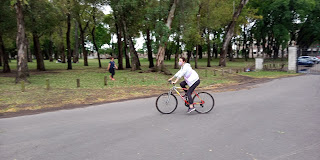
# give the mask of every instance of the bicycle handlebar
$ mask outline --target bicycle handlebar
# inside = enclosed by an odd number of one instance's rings
[[[168,83],[175,85],[175,83],[172,83],[172,80],[169,80]]]

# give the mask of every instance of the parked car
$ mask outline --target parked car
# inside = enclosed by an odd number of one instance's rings
[[[311,60],[311,56],[302,56],[298,57],[298,59],[300,59]]]
[[[313,63],[319,64],[320,63],[320,59],[316,57],[311,57],[311,61],[315,62]]]
[[[306,58],[310,56],[302,56],[298,58],[298,65],[303,65],[312,67],[314,64],[315,63],[308,58]]]

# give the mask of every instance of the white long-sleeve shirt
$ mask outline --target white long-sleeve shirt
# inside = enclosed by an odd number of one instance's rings
[[[174,77],[178,77],[180,79],[183,75],[184,77],[184,79],[190,88],[198,79],[199,81],[199,76],[196,71],[195,71],[192,69],[190,64],[189,63],[185,63],[181,68],[174,76]]]

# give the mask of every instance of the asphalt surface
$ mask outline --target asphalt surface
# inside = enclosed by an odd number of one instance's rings
[[[296,77],[279,79],[257,85],[253,88],[244,90],[219,93],[212,93],[216,101],[215,108],[208,114],[186,113],[186,109],[180,99],[178,109],[171,115],[162,115],[155,108],[156,97],[94,106],[83,108],[67,110],[10,118],[0,119],[0,160],[27,160],[31,159],[38,160],[81,160],[85,159],[102,160],[136,160],[140,159],[149,160],[261,160],[320,160],[320,75],[306,75]]]

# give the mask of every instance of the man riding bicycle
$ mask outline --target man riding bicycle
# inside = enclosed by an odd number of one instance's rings
[[[200,83],[199,75],[198,75],[196,71],[194,71],[189,63],[186,63],[186,59],[184,57],[180,57],[182,58],[179,58],[179,64],[181,67],[181,69],[171,78],[167,80],[170,81],[176,77],[176,80],[171,83],[176,83],[183,75],[184,77],[184,81],[181,82],[180,85],[182,88],[186,88],[186,85],[190,86],[189,87],[189,89],[184,91],[186,92],[186,93],[184,97],[188,97],[189,107],[187,113],[190,113],[195,110],[194,106],[193,105],[193,100],[191,96],[192,93],[195,89]]]

